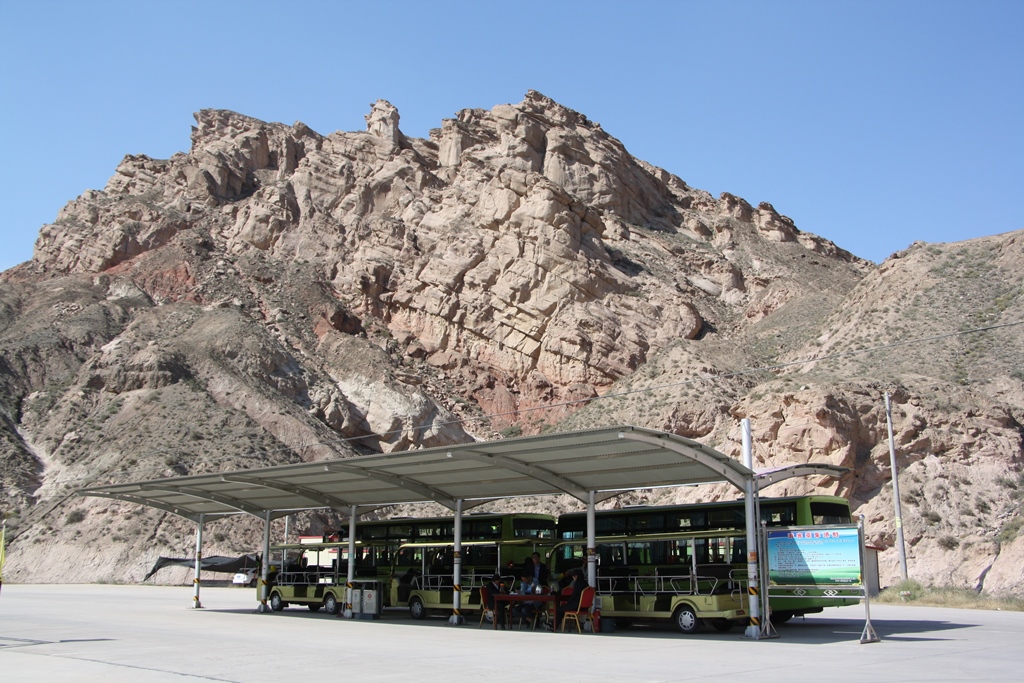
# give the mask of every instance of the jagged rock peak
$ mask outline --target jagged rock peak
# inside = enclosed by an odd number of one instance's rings
[[[535,90],[528,90],[523,101],[517,106],[521,111],[536,116],[542,117],[552,124],[565,126],[580,125],[600,129],[600,124],[592,122],[583,114],[563,105]]]
[[[368,132],[377,137],[391,142],[395,145],[400,145],[403,135],[399,129],[400,116],[396,107],[386,100],[379,99],[372,105],[371,112],[365,117]]]
[[[192,136],[193,150],[212,141],[227,138],[232,138],[250,131],[262,129],[273,124],[229,110],[217,109],[203,109],[193,115],[197,125],[192,127]]]

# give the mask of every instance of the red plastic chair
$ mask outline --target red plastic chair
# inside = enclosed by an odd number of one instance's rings
[[[584,622],[592,622],[592,617],[590,611],[593,606],[596,595],[596,591],[592,586],[587,586],[581,594],[578,609],[571,611],[566,611],[563,616],[561,627],[561,631],[564,633],[567,621],[571,618],[576,624],[579,633],[583,632],[582,625],[580,621],[581,616],[585,617]]]
[[[558,607],[563,601],[552,601],[547,609],[539,612],[535,615],[535,619],[542,615],[546,625],[550,625],[550,630],[557,630],[558,626],[557,619],[558,611]],[[569,585],[559,591],[560,595],[567,599],[573,593],[573,587]],[[545,592],[549,593],[552,592],[549,588]],[[534,628],[537,626],[534,623]]]

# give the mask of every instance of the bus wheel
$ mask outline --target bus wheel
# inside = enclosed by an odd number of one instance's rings
[[[339,613],[340,609],[339,603],[333,594],[328,594],[324,599],[323,606],[324,610],[332,615],[336,615]]]
[[[677,608],[673,616],[673,620],[678,630],[685,634],[691,634],[698,630],[700,621],[692,607],[684,604]]]
[[[772,613],[770,618],[773,623],[781,624],[785,623],[789,621],[796,615],[791,611],[780,611]]]
[[[714,629],[720,632],[727,632],[731,630],[733,626],[733,622],[731,620],[722,618],[712,620],[711,622]]]
[[[317,612],[321,609],[321,605],[319,604],[308,604],[307,606],[310,611],[313,612]]]
[[[280,593],[273,592],[270,597],[270,606],[272,611],[278,612],[284,610],[285,604],[281,597]]]
[[[421,620],[425,618],[427,614],[427,611],[420,597],[414,597],[410,599],[409,604],[410,614],[413,619]]]

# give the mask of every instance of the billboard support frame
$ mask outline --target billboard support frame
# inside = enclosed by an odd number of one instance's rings
[[[758,578],[764,602],[760,638],[780,638],[779,634],[771,623],[769,565],[767,547],[767,524],[761,517],[759,496],[754,499],[757,518],[760,522],[759,551],[761,570]]]
[[[843,596],[863,601],[865,609],[865,625],[860,638],[860,644],[882,642],[875,630],[870,617],[870,599],[864,578],[865,548],[864,515],[860,515],[856,526],[857,536],[857,579],[855,585],[834,579],[830,582],[821,583],[816,581],[812,568],[806,564],[801,568],[809,574],[811,583],[800,583],[786,584],[784,588],[774,580],[779,574],[779,566],[773,567],[773,562],[778,564],[778,553],[771,554],[769,540],[771,533],[777,534],[784,531],[790,534],[813,530],[815,534],[824,527],[790,527],[783,529],[774,529],[770,534],[763,520],[761,526],[763,544],[762,549],[766,565],[763,575],[766,585],[763,591],[766,605],[770,605],[771,597],[806,598],[819,597],[805,594],[809,590],[817,591],[823,589],[826,595],[833,597]],[[773,631],[770,621],[770,609],[766,609],[766,614],[762,624],[762,637],[768,637]],[[850,525],[840,525],[831,528],[849,531],[855,528]],[[851,565],[847,565],[843,568],[849,571]],[[800,559],[805,558],[801,552]]]
[[[865,625],[861,635],[860,644],[877,642],[881,641],[871,622],[870,615],[870,598],[866,583],[863,579],[863,568],[865,565],[865,550],[864,527],[865,519],[863,514],[858,517],[858,529],[860,561],[862,572],[862,579],[861,583],[863,591],[863,599],[865,611]]]

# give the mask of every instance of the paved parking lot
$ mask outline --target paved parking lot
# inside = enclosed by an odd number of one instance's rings
[[[468,626],[451,627],[441,618],[416,623],[400,612],[386,612],[382,621],[345,620],[299,608],[272,614],[255,614],[254,590],[228,587],[203,588],[201,610],[192,609],[191,587],[87,585],[5,586],[0,594],[0,680],[4,683],[67,681],[176,681],[283,682],[309,679],[375,681],[521,681],[528,679],[599,682],[740,680],[801,682],[1018,681],[1024,668],[1024,613],[959,610],[872,604],[872,621],[883,642],[860,645],[864,607],[837,608],[780,627],[778,640],[745,640],[740,629],[724,634],[712,630],[687,637],[667,629],[635,627],[610,634],[567,635],[525,631],[478,629],[474,618]]]

